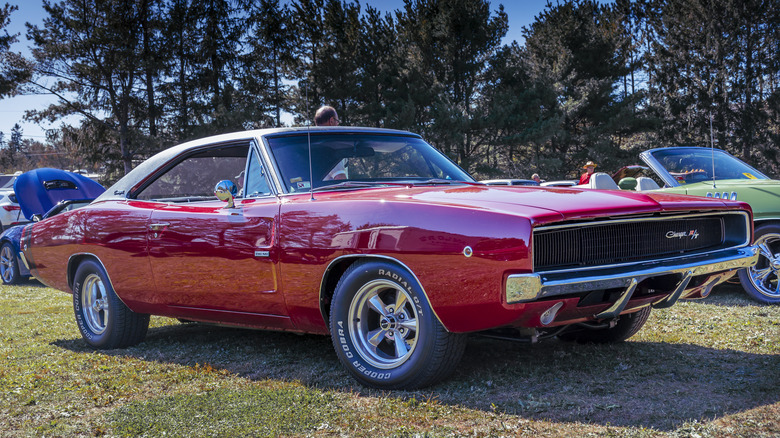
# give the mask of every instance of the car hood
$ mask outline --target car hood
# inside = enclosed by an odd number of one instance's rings
[[[683,185],[679,186],[688,190],[695,189],[705,189],[714,192],[722,192],[730,189],[747,188],[765,189],[776,190],[780,189],[780,181],[771,179],[730,179],[726,180],[716,180],[713,189],[713,182],[710,180]]]
[[[459,186],[445,187],[424,187],[372,189],[318,195],[330,198],[347,198],[353,200],[374,199],[416,202],[462,208],[474,208],[527,217],[536,225],[554,221],[582,219],[615,215],[636,214],[659,211],[674,211],[680,209],[690,209],[711,210],[739,206],[749,208],[744,204],[699,197],[659,193],[642,193],[629,191],[515,186]]]
[[[780,215],[780,180],[752,180],[716,180],[714,188],[712,181],[700,182],[686,185],[676,188],[678,192],[682,189],[689,195],[706,196],[726,196],[731,197],[732,193],[736,193],[736,200],[749,203],[754,213],[755,219],[776,218]]]
[[[34,215],[43,215],[61,201],[85,199],[94,199],[105,191],[104,187],[86,176],[62,170],[49,168],[41,168],[24,173],[18,176],[14,184],[14,190],[22,212],[27,219],[31,220]]]

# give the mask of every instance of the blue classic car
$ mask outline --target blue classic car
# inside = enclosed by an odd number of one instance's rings
[[[71,210],[86,205],[105,191],[104,187],[88,177],[74,173],[57,169],[41,168],[19,175],[14,183],[14,189],[22,213],[27,220],[36,221],[50,217],[64,211]],[[0,276],[4,284],[15,284],[27,278],[31,275],[26,265],[20,255],[20,244],[21,236],[24,226],[11,226],[0,235]]]

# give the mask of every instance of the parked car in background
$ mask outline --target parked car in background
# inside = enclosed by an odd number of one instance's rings
[[[15,225],[26,223],[27,221],[22,214],[15,193],[11,190],[0,190],[0,229],[4,230]]]
[[[266,129],[216,136],[171,147],[142,163],[87,206],[24,226],[21,239],[24,257],[34,276],[47,285],[72,293],[76,323],[87,345],[101,349],[128,347],[145,339],[150,314],[218,324],[329,335],[341,364],[358,382],[381,389],[420,388],[443,379],[458,366],[468,333],[498,331],[501,335],[536,340],[552,337],[591,342],[617,342],[629,338],[643,326],[652,309],[669,307],[681,298],[704,297],[717,285],[757,259],[756,249],[750,245],[752,217],[747,205],[722,199],[558,188],[490,186],[479,183],[417,135],[402,131],[344,127]]]
[[[30,220],[38,221],[88,204],[105,190],[100,184],[84,176],[56,169],[42,168],[22,174],[16,181],[15,188],[19,193],[19,203],[17,207],[17,212],[25,212],[22,218],[26,222]],[[23,227],[19,226],[11,226],[0,235],[0,277],[4,284],[15,284],[27,278],[31,275],[27,266],[20,256],[20,244]]]
[[[554,181],[546,181],[541,183],[540,185],[546,187],[572,187],[576,185],[577,185],[577,181],[571,180],[558,180]]]
[[[633,169],[638,181],[643,180],[643,190],[701,196],[717,199],[739,200],[748,203],[753,211],[755,230],[755,243],[760,250],[760,256],[757,264],[739,273],[740,281],[746,293],[756,301],[773,304],[780,304],[780,181],[771,179],[760,171],[722,150],[702,147],[668,147],[648,150],[640,154],[640,158],[649,168],[642,166],[630,166],[626,169]],[[630,172],[615,175],[616,181]]]

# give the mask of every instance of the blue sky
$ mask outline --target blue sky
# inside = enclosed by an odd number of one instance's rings
[[[22,127],[24,137],[37,139],[41,141],[45,139],[45,129],[58,128],[62,121],[51,124],[44,122],[40,125],[22,120],[25,110],[32,109],[42,109],[54,101],[52,96],[44,95],[34,95],[32,96],[19,96],[12,98],[0,99],[0,130],[5,134],[7,139],[14,124],[19,123]],[[547,0],[510,0],[496,1],[490,0],[494,10],[498,9],[499,4],[503,4],[509,19],[509,28],[508,33],[504,40],[507,44],[514,40],[521,41],[522,37],[521,33],[522,27],[531,24],[535,16],[543,10]],[[20,41],[11,50],[29,53],[27,48],[30,44],[24,36],[26,31],[24,23],[29,22],[36,25],[41,25],[44,17],[42,1],[36,0],[5,0],[10,4],[18,6],[18,10],[11,15],[11,22],[8,29],[9,33],[20,33]],[[361,5],[369,5],[383,11],[390,12],[401,8],[403,0],[362,0]]]

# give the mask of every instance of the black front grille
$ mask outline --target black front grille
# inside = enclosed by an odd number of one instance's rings
[[[539,271],[555,269],[596,266],[639,261],[683,254],[702,252],[720,247],[727,243],[724,219],[721,215],[649,220],[615,221],[601,224],[583,223],[560,228],[541,229],[534,232],[534,270]]]

